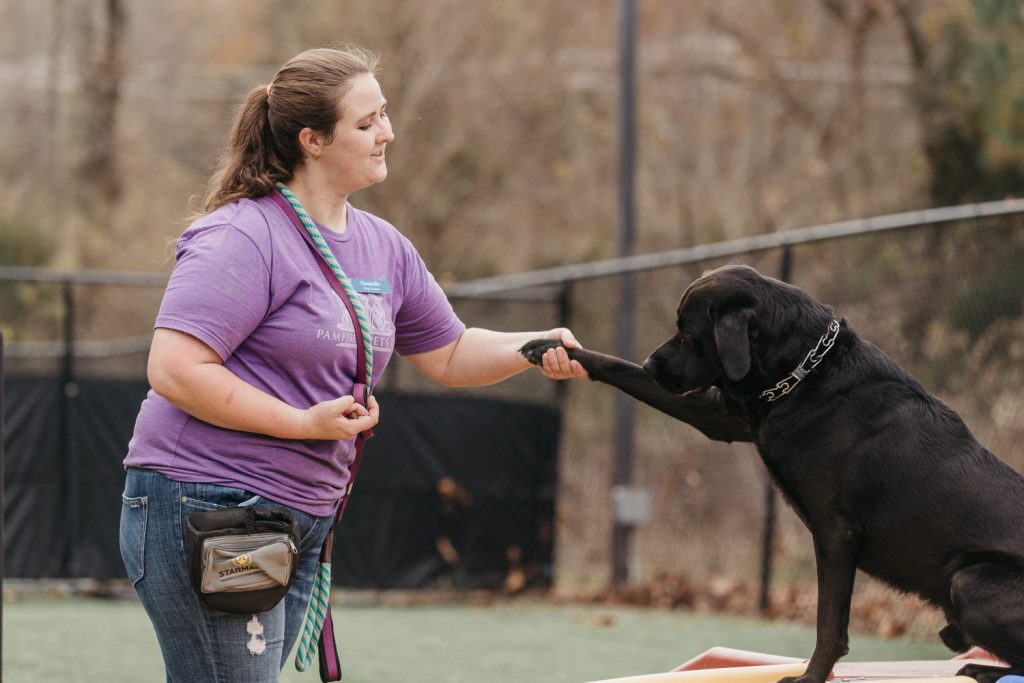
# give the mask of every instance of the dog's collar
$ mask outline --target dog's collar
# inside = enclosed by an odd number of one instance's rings
[[[834,318],[830,323],[825,334],[819,339],[817,345],[810,351],[802,362],[788,375],[781,380],[773,387],[765,390],[759,394],[759,398],[772,402],[791,392],[801,380],[809,374],[823,359],[834,344],[841,326]]]

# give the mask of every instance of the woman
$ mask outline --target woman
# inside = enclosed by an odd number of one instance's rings
[[[121,521],[121,549],[127,571],[156,630],[170,681],[275,681],[293,645],[308,604],[319,551],[349,477],[355,435],[376,425],[381,409],[372,397],[362,407],[351,396],[356,374],[355,325],[273,193],[292,193],[313,220],[358,292],[372,329],[373,380],[378,379],[394,350],[404,355],[422,374],[446,386],[475,386],[499,382],[530,367],[516,349],[538,335],[577,345],[568,329],[512,334],[464,327],[411,244],[388,223],[347,203],[352,193],[386,179],[385,148],[395,138],[375,71],[375,57],[358,48],[309,50],[288,61],[269,85],[252,90],[238,113],[221,165],[211,180],[202,216],[185,231],[178,242],[176,264],[157,318],[147,372],[152,389],[142,405],[125,463],[127,474]],[[254,616],[213,611],[201,603],[188,582],[182,547],[183,524],[190,513],[242,505],[285,506],[296,516],[301,532],[297,578],[287,596],[273,610]],[[544,358],[542,372],[553,380],[585,376],[585,371],[558,348]]]

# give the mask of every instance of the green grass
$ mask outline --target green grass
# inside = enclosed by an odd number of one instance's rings
[[[423,683],[580,683],[596,679],[665,671],[715,645],[808,657],[815,639],[811,628],[747,619],[621,607],[555,605],[536,602],[509,602],[489,606],[443,605],[412,607],[337,604],[334,613],[345,683],[386,683],[404,681]],[[3,680],[9,683],[163,681],[164,676],[157,644],[144,611],[135,600],[31,597],[5,603],[3,618]],[[926,659],[950,656],[937,639],[930,641],[887,640],[854,635],[849,660]],[[315,669],[299,675],[289,662],[281,681],[320,683]]]

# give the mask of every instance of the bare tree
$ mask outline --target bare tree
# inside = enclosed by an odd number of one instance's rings
[[[817,157],[818,167],[825,170],[831,200],[835,202],[841,214],[850,213],[852,198],[860,195],[858,188],[870,184],[871,155],[875,152],[864,138],[868,91],[865,82],[865,70],[871,34],[882,16],[878,0],[859,0],[855,2],[840,2],[836,0],[821,0],[821,8],[834,25],[822,34],[830,41],[822,47],[817,59],[835,59],[837,64],[845,64],[845,74],[832,78],[827,89],[833,93],[829,98],[823,95],[823,89],[812,91],[786,67],[786,60],[780,59],[755,25],[750,22],[742,23],[714,7],[706,10],[709,26],[735,41],[744,57],[752,63],[769,96],[773,97],[784,112],[784,125],[802,132],[808,153]],[[851,184],[848,171],[852,165],[859,171],[859,182]],[[792,138],[775,133],[776,145],[788,144]],[[769,157],[777,160],[785,154],[777,145]]]
[[[71,152],[69,174],[70,214],[65,224],[67,232],[60,241],[58,261],[65,265],[75,265],[81,262],[84,236],[90,229],[108,223],[121,192],[121,179],[117,168],[118,152],[116,137],[118,113],[123,76],[122,45],[126,23],[126,11],[122,0],[72,0],[71,42],[78,80],[74,98],[71,105],[69,145]]]

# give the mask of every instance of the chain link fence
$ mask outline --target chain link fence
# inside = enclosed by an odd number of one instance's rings
[[[1024,465],[1024,294],[1024,202],[1003,202],[833,225],[660,254],[453,285],[447,288],[458,313],[468,325],[502,330],[545,329],[567,323],[586,347],[614,353],[614,311],[627,276],[634,284],[633,337],[638,361],[673,333],[675,309],[684,287],[706,270],[728,263],[745,262],[767,275],[782,276],[824,302],[958,412],[982,442],[1019,471]],[[815,602],[813,553],[808,532],[788,507],[773,497],[762,464],[751,444],[715,444],[684,424],[636,403],[631,485],[649,500],[650,514],[634,528],[628,559],[630,583],[612,587],[612,479],[616,461],[615,390],[586,382],[551,383],[532,372],[492,387],[443,391],[559,405],[563,414],[555,519],[554,587],[559,595],[582,599],[603,598],[751,613],[813,621]],[[8,375],[45,373],[64,377],[71,392],[75,376],[143,378],[151,326],[162,294],[163,276],[83,276],[0,267],[0,308]],[[918,600],[899,596],[861,575],[854,598],[853,628],[886,634],[932,635],[942,623]],[[397,357],[381,381],[380,390],[430,393],[440,391]]]

